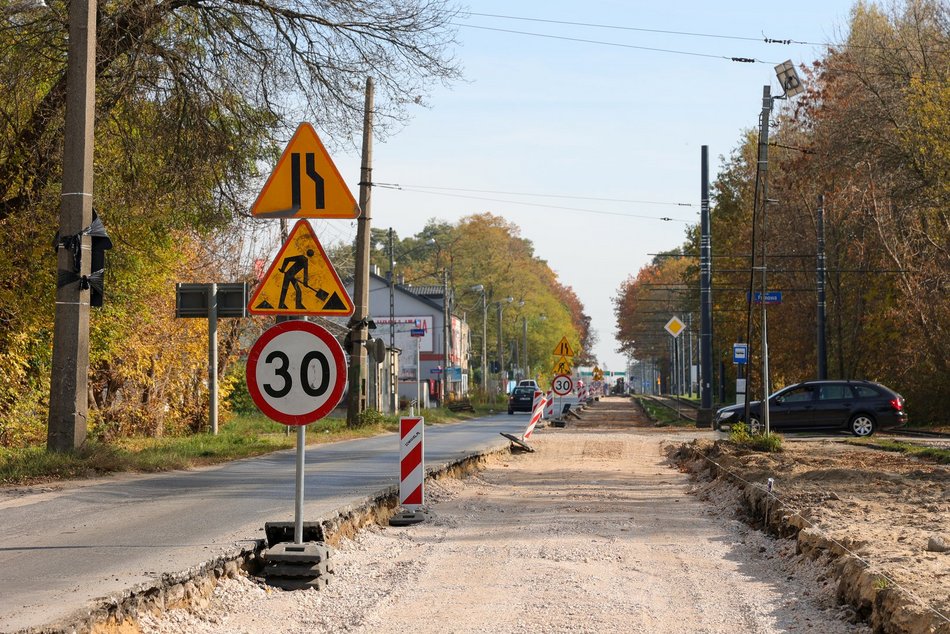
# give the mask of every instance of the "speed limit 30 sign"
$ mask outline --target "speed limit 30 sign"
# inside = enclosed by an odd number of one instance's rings
[[[346,363],[343,350],[338,341],[324,328],[308,321],[294,320],[279,323],[265,331],[251,348],[246,367],[246,377],[249,393],[261,411],[269,418],[287,425],[306,425],[322,418],[331,412],[341,400],[346,382]]]
[[[570,376],[561,374],[554,377],[552,381],[552,391],[559,396],[564,396],[570,393],[573,389],[573,381]]]

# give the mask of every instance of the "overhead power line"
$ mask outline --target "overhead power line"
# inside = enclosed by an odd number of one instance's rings
[[[620,48],[640,50],[724,60],[745,63],[755,63],[775,65],[779,62],[761,60],[751,57],[732,56],[711,54],[655,47],[644,46],[606,41],[555,35],[483,26],[461,23],[452,23],[456,26],[467,28],[542,38],[608,46]]]
[[[821,41],[798,40],[791,38],[775,38],[769,37],[764,33],[757,37],[664,29],[660,29],[575,21],[500,14],[473,12],[467,12],[462,15],[517,21],[541,23],[632,32],[636,32],[701,38],[766,43],[764,44],[819,46],[829,48],[845,46],[856,49],[889,51],[894,50],[908,50],[920,53],[920,49],[903,46],[888,46],[877,44],[840,43]]]
[[[610,202],[641,204],[662,205],[684,207],[695,207],[693,203],[611,198],[557,194],[547,194],[478,189],[421,185],[390,183],[374,183],[374,186],[395,189],[409,188],[414,189],[427,189],[444,191],[467,192],[545,198],[553,198]]]
[[[669,222],[681,222],[685,224],[689,224],[696,221],[686,219],[661,216],[656,216],[580,208],[529,202],[500,199],[452,193],[443,191],[431,191],[404,186],[380,184],[376,183],[375,186],[397,191],[401,191],[483,201],[514,205],[563,210],[584,213],[622,217],[664,221]]]
[[[616,25],[557,20],[540,18],[473,12],[468,12],[467,15],[481,17],[485,17],[532,22],[607,29],[614,30],[697,37],[762,42],[763,38],[757,37],[747,37],[705,33],[635,27]],[[782,43],[794,43],[790,40],[781,40]],[[764,38],[768,43],[770,38]]]

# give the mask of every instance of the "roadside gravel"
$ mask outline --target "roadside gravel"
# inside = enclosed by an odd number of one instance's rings
[[[372,527],[334,550],[336,573],[325,591],[286,592],[268,589],[250,577],[224,581],[204,605],[140,618],[141,630],[148,634],[192,633],[355,632],[729,632],[768,633],[777,632],[864,633],[868,628],[848,622],[854,614],[838,605],[820,562],[795,557],[793,543],[769,538],[734,519],[728,491],[706,492],[705,501],[689,494],[689,478],[668,464],[660,449],[666,433],[653,430],[545,430],[535,434],[537,452],[492,459],[486,469],[462,481],[445,479],[426,485],[431,520],[409,528]]]

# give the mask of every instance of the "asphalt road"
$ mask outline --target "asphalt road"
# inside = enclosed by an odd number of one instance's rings
[[[85,486],[68,485],[59,490],[0,490],[0,633],[48,624],[69,616],[93,600],[159,577],[164,573],[182,571],[221,554],[242,541],[263,538],[264,522],[293,520],[295,452],[290,450],[203,469],[146,476],[120,476]],[[397,483],[398,443],[393,433],[378,437],[307,448],[304,519],[318,518]],[[520,434],[528,420],[525,414],[511,416],[503,414],[452,425],[427,426],[425,442],[426,464],[430,467],[508,443],[498,432]]]

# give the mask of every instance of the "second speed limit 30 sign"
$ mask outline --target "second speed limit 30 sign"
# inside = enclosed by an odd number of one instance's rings
[[[265,331],[251,348],[246,367],[246,377],[249,393],[262,412],[271,419],[287,425],[306,425],[322,418],[331,412],[341,399],[346,381],[346,363],[342,346],[327,330],[311,322],[295,320],[279,323]]]
[[[573,389],[573,381],[570,376],[561,374],[554,377],[552,381],[552,391],[559,396],[564,396],[570,393]]]

